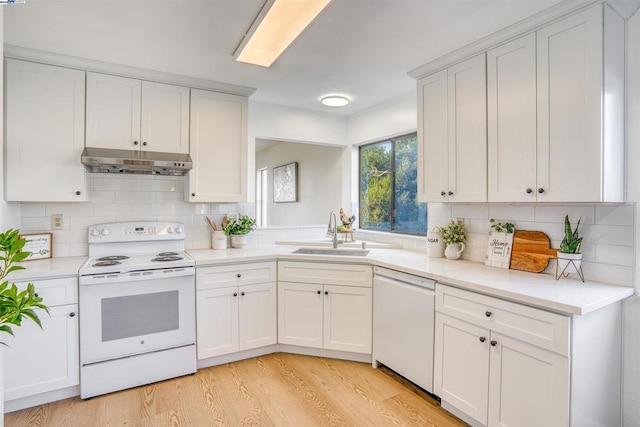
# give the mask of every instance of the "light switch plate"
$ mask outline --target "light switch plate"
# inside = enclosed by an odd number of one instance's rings
[[[51,226],[52,230],[61,230],[64,228],[63,223],[63,214],[52,214],[51,217]]]

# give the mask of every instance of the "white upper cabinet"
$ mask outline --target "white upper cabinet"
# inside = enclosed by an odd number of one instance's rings
[[[189,174],[188,200],[195,202],[246,202],[247,186],[247,139],[248,101],[246,97],[193,89],[191,89],[190,153],[193,160],[193,168]]]
[[[536,37],[533,33],[488,51],[487,57],[488,151],[488,201],[493,202],[519,202],[535,201],[538,188],[536,166],[537,129],[536,112]]]
[[[86,146],[91,147],[152,151],[160,152],[189,153],[189,88],[95,73],[87,73],[87,133]]]
[[[545,192],[537,196],[539,201],[597,201],[620,202],[624,200],[624,20],[607,6],[598,5],[543,28],[537,32],[538,118],[537,174],[539,188]]]
[[[418,81],[418,113],[419,163],[418,192],[420,201],[429,202],[481,202],[487,199],[487,166],[486,113],[486,66],[485,53],[454,65],[445,70],[423,78]]]
[[[624,21],[606,6],[599,5],[556,22],[537,31],[488,51],[488,182],[490,202],[624,202]]]
[[[84,146],[84,123],[85,75],[83,71],[11,59],[6,59],[6,70],[6,200],[31,202],[40,201],[57,201],[61,202],[86,201],[88,196],[85,172],[79,160]]]

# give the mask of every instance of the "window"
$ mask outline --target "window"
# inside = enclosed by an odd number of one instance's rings
[[[266,167],[261,169],[257,170],[256,179],[256,225],[259,227],[267,227],[267,202],[268,198],[267,191],[267,171]]]
[[[361,146],[359,150],[360,198],[360,228],[365,229],[424,235],[427,230],[427,204],[416,202],[417,190],[417,133],[412,134]]]

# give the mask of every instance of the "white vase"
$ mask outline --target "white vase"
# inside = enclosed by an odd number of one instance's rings
[[[573,254],[558,252],[557,255],[558,268],[561,274],[566,277],[569,274],[578,273],[581,265],[582,255],[581,253]]]
[[[234,248],[241,248],[246,246],[247,244],[247,235],[245,234],[243,235],[231,235],[231,246]]]
[[[433,231],[427,231],[427,256],[434,258],[442,258],[444,250],[444,243],[442,240],[440,232],[435,230]]]
[[[451,244],[447,244],[444,253],[445,257],[450,260],[456,260],[460,258],[465,248],[466,247],[464,243],[455,243]]]

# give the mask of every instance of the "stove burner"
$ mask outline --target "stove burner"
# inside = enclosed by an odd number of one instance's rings
[[[129,257],[128,256],[124,256],[120,255],[122,256],[107,256],[99,258],[98,257],[98,261],[117,261],[129,259]]]
[[[95,267],[104,267],[117,265],[121,264],[121,262],[114,260],[110,260],[106,261],[101,261],[96,263],[91,266]],[[108,258],[110,257],[106,257],[104,258]]]
[[[162,262],[176,261],[184,259],[183,257],[177,256],[159,256],[157,257],[152,259],[151,261]]]
[[[157,255],[159,257],[176,256],[177,256],[180,254],[176,252],[162,252]]]

